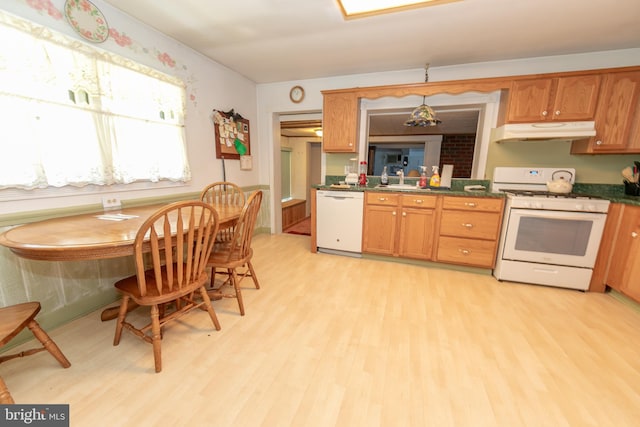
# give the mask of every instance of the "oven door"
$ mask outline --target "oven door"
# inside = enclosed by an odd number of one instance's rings
[[[535,210],[512,208],[509,212],[502,257],[504,259],[567,266],[592,268],[595,263],[606,219],[606,214],[596,213],[556,211]]]

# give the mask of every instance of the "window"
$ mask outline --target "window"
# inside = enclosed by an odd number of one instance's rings
[[[281,151],[281,202],[287,201],[292,199],[291,190],[291,172],[292,168],[291,161],[291,148],[282,148]]]
[[[184,182],[190,180],[184,132],[185,87],[180,80],[118,56],[81,43],[33,24],[0,12],[0,37],[3,41],[0,51],[0,147],[0,189],[31,189],[53,187],[124,184],[140,181],[156,182],[163,181]]]

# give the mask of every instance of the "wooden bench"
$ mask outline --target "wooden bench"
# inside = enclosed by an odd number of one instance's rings
[[[282,228],[283,230],[305,219],[306,217],[306,200],[298,199],[293,199],[282,203]]]

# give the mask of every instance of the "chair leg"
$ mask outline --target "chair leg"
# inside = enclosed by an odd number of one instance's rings
[[[153,348],[155,367],[155,372],[157,373],[161,372],[162,367],[161,356],[161,330],[159,318],[159,312],[158,305],[153,305],[151,308],[151,330],[152,336],[151,336]]]
[[[247,261],[247,266],[250,272],[251,277],[254,283],[256,289],[260,289],[260,286],[254,269],[251,263],[251,261]]]
[[[210,278],[210,288],[214,288],[213,287],[215,283],[216,268],[215,267],[211,267],[209,276]]]
[[[1,376],[0,379],[0,404],[13,404],[15,403],[5,383],[2,378]]]
[[[126,296],[123,296],[117,318],[116,323],[116,328],[113,345],[116,346],[119,344],[121,338],[123,327],[124,321],[126,317],[128,310],[128,303],[130,298]]]
[[[219,331],[221,328],[219,321],[211,303],[208,293],[204,286],[199,289],[200,290],[200,294],[203,300],[203,304],[209,315],[215,327],[215,329]]]
[[[231,278],[233,286],[235,290],[236,295],[236,299],[238,300],[239,309],[242,316],[244,316],[245,312],[244,307],[242,295],[237,275],[235,269],[231,269]]]
[[[68,360],[64,355],[56,344],[49,336],[40,326],[37,321],[34,319],[29,322],[28,327],[33,334],[48,352],[60,363],[62,367],[67,368],[71,366],[70,362]]]

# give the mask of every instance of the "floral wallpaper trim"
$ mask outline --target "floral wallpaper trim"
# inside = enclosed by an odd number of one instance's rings
[[[195,106],[197,106],[197,91],[194,86],[196,81],[193,75],[189,73],[188,67],[184,64],[180,64],[168,53],[154,48],[150,48],[143,46],[138,42],[133,39],[124,32],[110,26],[107,39],[105,44],[111,41],[121,48],[129,49],[137,55],[145,55],[160,63],[164,67],[171,69],[176,74],[181,76],[187,85],[188,99]],[[55,20],[59,21],[64,19],[63,12],[59,10],[50,0],[23,0],[27,5],[42,15],[46,15]]]

